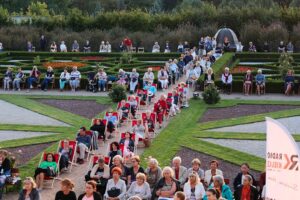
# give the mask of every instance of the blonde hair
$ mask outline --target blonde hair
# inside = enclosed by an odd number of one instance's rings
[[[201,161],[197,158],[196,158],[192,160],[192,164],[198,164],[200,166],[201,165]]]
[[[0,150],[0,155],[2,155],[6,157],[8,156],[8,151],[6,150]]]
[[[136,160],[139,164],[140,162],[140,157],[137,155],[134,156],[130,159],[132,159]]]
[[[32,187],[32,188],[36,188],[37,186],[33,178],[31,177],[26,177],[23,182],[23,183],[27,182],[31,182],[30,183]],[[24,189],[25,189],[25,188],[24,187]]]
[[[117,160],[118,159],[122,164],[123,162],[123,160],[122,156],[118,155],[117,155],[113,157],[113,161]]]
[[[191,172],[193,173],[189,174],[189,175],[188,179],[189,178],[188,182],[190,183],[190,177],[192,177],[192,176],[196,178],[196,182],[195,180],[196,184],[200,183],[200,179],[198,174],[195,172]]]
[[[167,170],[168,171],[171,173],[171,177],[174,177],[174,172],[172,168],[168,166],[167,166],[163,168],[162,175],[163,175],[163,177]]]
[[[143,179],[144,183],[146,181],[146,177],[144,173],[137,173],[136,178],[137,179]]]

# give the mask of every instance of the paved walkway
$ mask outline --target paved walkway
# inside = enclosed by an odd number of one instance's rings
[[[300,101],[300,95],[286,96],[283,94],[267,94],[259,96],[254,94],[252,95],[246,96],[240,93],[234,93],[230,95],[222,94],[221,95],[221,99],[229,99],[246,100],[265,100],[282,101]]]
[[[28,138],[40,136],[43,136],[56,134],[57,133],[43,132],[39,132],[15,131],[11,131],[3,130],[5,131],[0,131],[0,141],[4,141],[18,139]]]
[[[265,121],[263,121],[261,122],[253,123],[241,125],[237,125],[233,126],[220,128],[215,129],[211,129],[208,131],[221,132],[228,132],[255,133],[266,133],[266,125]],[[300,128],[299,124],[300,120],[300,116],[298,116],[294,117],[282,118],[276,120],[278,121],[288,128],[289,131],[293,134],[300,134]]]
[[[200,139],[209,142],[226,147],[230,148],[246,153],[260,157],[265,159],[266,149],[266,141],[250,140],[243,140],[223,139],[212,139],[206,138],[208,139]],[[300,142],[297,142],[297,143],[300,149]]]
[[[37,113],[26,109],[7,102],[2,100],[0,100],[0,124],[15,124],[34,125],[55,126],[70,126],[67,124],[57,120]]]
[[[95,93],[91,92],[88,92],[84,90],[81,90],[74,92],[67,90],[69,91],[64,91],[62,92],[58,90],[49,90],[46,92],[39,89],[34,89],[29,92],[26,91],[28,90],[15,91],[9,90],[11,91],[5,91],[2,89],[0,89],[0,94],[17,95],[42,95],[61,96],[107,96],[107,92],[99,92]]]

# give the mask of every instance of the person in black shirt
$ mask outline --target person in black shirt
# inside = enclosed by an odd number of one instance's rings
[[[45,36],[43,35],[41,35],[40,42],[40,49],[41,51],[45,51],[46,49],[47,42]]]
[[[91,48],[90,45],[89,40],[87,40],[85,45],[84,46],[84,50],[82,50],[86,53],[87,53],[91,52]]]
[[[136,155],[131,158],[132,166],[129,170],[128,168],[127,176],[128,180],[128,184],[129,186],[132,182],[136,181],[136,175],[139,173],[145,173],[143,168],[140,165],[140,160],[139,156]]]
[[[54,79],[54,75],[53,68],[49,66],[47,69],[47,71],[45,75],[45,77],[41,85],[41,89],[45,91],[47,91],[47,90],[49,83],[53,82],[51,83],[53,84]]]
[[[55,200],[76,200],[76,195],[74,191],[71,190],[74,188],[74,184],[68,179],[64,179],[63,181],[62,179],[61,186],[61,190],[56,193]]]
[[[3,188],[5,184],[6,178],[11,175],[11,167],[10,169],[11,164],[10,159],[6,156],[8,156],[8,152],[5,150],[1,150],[0,153],[0,199],[2,199],[2,196]]]
[[[90,131],[91,130],[95,132],[97,132],[98,136],[98,139],[103,139],[105,143],[106,138],[105,140],[105,124],[99,119],[97,119],[94,124],[90,127]]]
[[[190,51],[188,52],[187,53],[184,57],[183,60],[186,66],[190,61],[194,60],[193,59],[193,56],[192,56]]]
[[[269,52],[270,50],[269,51],[269,46],[268,42],[264,42],[263,49],[264,52]]]

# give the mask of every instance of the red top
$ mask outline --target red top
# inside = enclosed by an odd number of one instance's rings
[[[179,169],[175,169],[175,177],[178,181],[179,177]]]
[[[127,38],[125,38],[123,42],[126,46],[131,46],[132,44],[132,43],[131,39]]]
[[[250,197],[250,195],[251,191],[250,186],[243,186],[242,190],[241,199],[242,200],[251,200]]]

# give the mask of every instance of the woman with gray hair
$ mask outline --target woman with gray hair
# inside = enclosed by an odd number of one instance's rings
[[[146,200],[150,199],[151,197],[151,192],[149,184],[146,182],[146,178],[145,174],[141,173],[138,173],[136,176],[136,181],[133,182],[130,186],[130,187],[125,195],[129,198],[133,196],[139,196],[141,199]]]
[[[223,176],[219,175],[215,175],[214,177],[213,175],[213,183],[207,188],[210,189],[214,189],[219,192],[221,197],[227,200],[233,200],[233,196],[231,190],[229,186],[225,184]],[[207,196],[204,196],[203,200],[207,200]]]
[[[149,183],[151,190],[153,190],[155,186],[162,177],[162,171],[157,160],[155,158],[151,158],[151,156],[148,160],[148,166],[145,171],[145,173],[147,177],[147,182]]]
[[[259,194],[257,188],[252,185],[253,184],[253,180],[251,176],[252,175],[245,175],[242,185],[238,186],[237,190],[235,191],[234,196],[236,200],[257,200],[259,196]]]
[[[113,168],[117,167],[121,169],[122,171],[121,177],[120,178],[126,182],[127,182],[127,173],[128,169],[127,167],[123,165],[123,160],[122,156],[118,155],[117,155],[113,157],[113,164],[110,169],[110,174],[113,174],[111,173]]]

